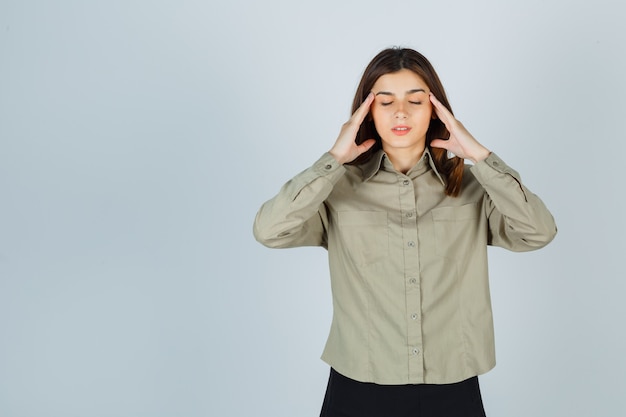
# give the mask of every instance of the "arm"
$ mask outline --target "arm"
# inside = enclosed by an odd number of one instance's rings
[[[351,161],[370,148],[376,142],[372,138],[359,145],[355,143],[356,134],[374,99],[374,95],[370,93],[361,105],[344,125],[333,147],[311,167],[301,173],[285,184],[277,196],[265,203],[258,212],[253,227],[254,236],[259,242],[269,247],[326,246],[326,237],[327,217],[323,203],[332,191],[333,187],[345,173],[344,163]]]
[[[484,188],[488,196],[484,204],[484,209],[489,221],[489,244],[506,248],[515,251],[527,251],[541,248],[549,243],[555,236],[558,230],[551,214],[539,197],[534,194],[522,184],[520,176],[516,171],[509,167],[496,155],[492,153],[484,160],[479,162],[471,168],[472,173]]]
[[[326,246],[326,232],[327,219],[323,203],[332,190],[334,185],[345,172],[345,168],[334,159],[330,154],[326,153],[311,167],[299,174],[284,185],[275,197],[263,204],[256,216],[253,229],[254,236],[259,242],[268,247],[279,248],[303,246]]]
[[[518,173],[508,166],[499,158],[479,143],[451,113],[431,94],[431,101],[437,114],[451,134],[448,140],[436,139],[431,142],[431,146],[443,148],[462,158],[469,159],[475,163],[471,171],[487,193],[484,209],[489,220],[489,243],[516,251],[523,251],[537,249],[546,245],[553,239],[557,231],[556,225],[552,216],[541,200],[524,186]]]

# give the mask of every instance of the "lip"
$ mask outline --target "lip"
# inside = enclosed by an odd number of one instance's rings
[[[403,125],[397,125],[399,126],[395,126],[391,129],[394,134],[398,136],[403,136],[409,133],[411,129],[409,126]]]

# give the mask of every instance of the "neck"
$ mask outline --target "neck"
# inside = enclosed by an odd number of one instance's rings
[[[396,171],[406,174],[413,166],[415,166],[424,153],[424,146],[417,148],[397,148],[383,149]]]

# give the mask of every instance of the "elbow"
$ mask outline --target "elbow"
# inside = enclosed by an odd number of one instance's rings
[[[253,228],[253,235],[256,241],[267,247],[273,247],[272,244],[273,240],[271,235],[268,230],[265,229],[260,226],[257,218],[254,223]]]
[[[259,211],[255,217],[253,225],[253,235],[256,241],[267,247],[272,247],[272,237],[271,232],[268,227],[264,226],[261,215],[261,211]]]
[[[543,248],[553,241],[556,236],[558,230],[553,215],[546,209],[542,210],[536,210],[534,215],[529,218],[527,222],[527,232],[522,234],[524,236],[523,240],[528,249],[526,250],[534,250]]]
[[[550,215],[548,219],[543,223],[541,229],[541,233],[540,233],[542,237],[541,242],[541,247],[543,247],[550,243],[556,237],[558,229],[555,222],[553,217]]]
[[[278,240],[278,236],[275,236],[269,233],[265,230],[258,228],[256,223],[253,228],[253,234],[256,241],[266,247],[271,248],[275,248],[280,247]]]
[[[557,234],[558,229],[554,222],[549,222],[535,229],[534,233],[528,234],[523,238],[522,237],[523,244],[526,248],[526,250],[530,251],[540,249],[546,246],[553,241]]]
[[[558,231],[556,224],[554,224],[550,231],[550,232],[546,240],[545,241],[543,246],[545,246],[549,243],[553,241],[556,236]]]
[[[549,231],[546,231],[540,235],[538,239],[535,242],[534,248],[537,249],[543,248],[553,241],[556,236],[557,232],[556,226],[555,228]]]
[[[291,233],[287,231],[277,231],[275,227],[267,227],[263,225],[261,221],[257,217],[253,225],[253,235],[257,242],[268,248],[281,248],[286,246],[286,241],[290,236]]]

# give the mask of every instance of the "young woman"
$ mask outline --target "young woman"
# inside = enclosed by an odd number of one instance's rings
[[[352,117],[343,126],[333,147],[310,167],[285,184],[278,194],[259,209],[254,225],[255,239],[269,247],[324,246],[328,251],[333,299],[333,321],[322,359],[332,367],[321,416],[388,417],[438,417],[484,416],[477,376],[495,367],[494,337],[487,268],[487,245],[497,245],[517,252],[538,249],[550,242],[557,232],[553,217],[538,197],[522,184],[519,174],[481,144],[454,117],[439,78],[426,58],[414,50],[391,48],[378,53],[365,70],[354,99]]]

